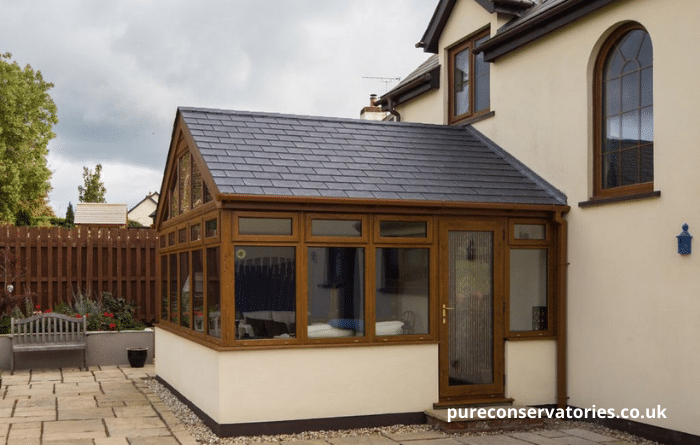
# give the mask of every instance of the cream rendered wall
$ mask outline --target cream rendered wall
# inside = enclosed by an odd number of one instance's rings
[[[222,376],[220,381],[221,407],[221,424],[293,420],[393,413],[421,412],[432,407],[433,403],[438,401],[438,345],[412,346],[344,347],[243,351],[220,353]]]
[[[700,138],[699,114],[700,90],[697,86],[698,46],[697,24],[700,14],[695,0],[644,0],[621,0],[499,59],[491,67],[491,108],[496,115],[474,126],[565,193],[572,208],[569,214],[568,323],[568,388],[570,406],[627,409],[666,408],[667,419],[634,419],[641,422],[700,435],[695,409],[700,381],[700,357],[696,344],[700,339],[700,245],[690,257],[676,254],[676,237],[685,221],[690,225],[690,233],[700,234],[700,207],[696,202],[700,192],[700,176],[696,171],[700,158],[697,142]],[[640,22],[651,35],[654,51],[655,142],[654,167],[654,188],[662,192],[661,198],[579,209],[577,203],[590,198],[592,143],[591,72],[596,53],[607,35],[619,25],[629,20]],[[460,0],[441,38],[441,49],[481,26],[483,9],[473,1]],[[513,361],[515,350],[509,346],[507,361]],[[513,387],[510,395],[519,398]]]
[[[556,367],[550,362],[556,353],[556,342],[552,340],[543,341],[507,341],[505,345],[505,367],[506,379],[505,396],[514,399],[514,405],[523,406],[552,404],[556,399]],[[545,363],[549,366],[541,366]]]
[[[405,122],[416,122],[430,124],[443,124],[443,104],[442,89],[433,90],[396,107],[401,116],[401,120]]]
[[[164,380],[213,419],[217,421],[221,417],[220,406],[219,377],[222,375],[220,371],[219,354],[213,350],[156,327],[155,332],[155,350],[159,352],[155,361],[156,374]],[[167,355],[161,351],[168,351]]]
[[[258,350],[217,352],[158,328],[156,334],[156,350],[168,350],[169,354],[159,354],[156,363],[156,373],[219,424],[232,424],[309,419],[393,413],[423,412],[438,401],[438,348],[436,344],[427,345]]]

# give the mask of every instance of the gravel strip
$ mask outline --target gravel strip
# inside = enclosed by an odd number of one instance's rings
[[[145,379],[146,384],[166,405],[183,424],[189,433],[196,439],[198,443],[219,445],[261,443],[289,441],[323,440],[331,438],[358,436],[372,434],[390,434],[423,432],[436,430],[430,425],[397,425],[386,427],[331,431],[315,431],[286,435],[219,438],[184,404],[165,387],[152,378]],[[641,445],[660,445],[656,442],[647,440],[630,434],[591,423],[549,419],[545,421],[545,427],[537,429],[528,429],[527,432],[535,432],[545,430],[563,430],[577,428],[609,436],[620,441]],[[503,431],[501,432],[477,432],[453,434],[451,436],[474,436],[505,434],[509,432]]]

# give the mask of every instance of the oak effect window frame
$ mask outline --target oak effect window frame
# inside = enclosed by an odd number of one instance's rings
[[[490,37],[490,27],[485,27],[448,49],[448,124],[455,124],[470,118],[485,115],[490,112],[490,64],[484,61],[484,53],[474,54],[474,48]],[[457,94],[466,90],[467,98],[467,110],[458,110],[459,104]],[[477,94],[482,86],[485,87],[483,100],[485,104],[477,103]],[[459,69],[459,65],[466,62],[468,66],[468,72]]]
[[[248,241],[255,242],[263,240],[277,242],[298,242],[300,237],[299,214],[292,212],[288,213],[278,212],[235,212],[232,221],[233,226],[232,231],[232,241]],[[241,234],[240,223],[240,219],[260,219],[261,221],[268,220],[290,220],[291,234],[285,235],[265,233],[253,234]]]
[[[554,226],[545,219],[508,219],[508,241],[507,254],[505,258],[505,306],[504,335],[507,340],[515,340],[552,339],[556,337],[555,329],[555,315],[556,267],[557,250],[554,241]],[[544,251],[546,260],[546,321],[547,325],[545,329],[511,330],[511,322],[514,297],[511,293],[511,270],[512,264],[511,257],[513,251]],[[526,239],[518,237],[514,229],[519,225],[544,225],[545,237],[541,239]]]
[[[653,120],[653,61],[646,63],[644,59],[653,59],[653,44],[647,31],[642,25],[633,22],[621,26],[610,35],[599,52],[594,69],[593,146],[593,200],[609,198],[642,197],[654,193],[653,168],[654,161]],[[624,156],[636,155],[636,180],[624,180]],[[640,35],[642,39],[632,58],[621,50],[630,39]],[[636,139],[626,139],[624,134],[633,132],[637,133]],[[615,179],[606,181],[606,177],[612,178],[614,174]],[[631,99],[630,90],[636,97]],[[622,65],[618,67],[618,57]],[[645,80],[652,85],[644,85]],[[611,134],[617,138],[607,138]],[[634,77],[633,82],[626,81]],[[635,102],[629,105],[630,99]],[[620,171],[612,171],[615,167]],[[643,139],[650,136],[651,140]],[[624,88],[627,82],[629,88]]]

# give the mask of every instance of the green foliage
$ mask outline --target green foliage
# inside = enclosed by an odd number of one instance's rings
[[[21,221],[25,223],[47,223],[47,218],[54,215],[47,203],[51,188],[50,181],[51,173],[47,166],[48,142],[55,137],[51,127],[58,122],[56,107],[48,92],[54,85],[44,81],[40,71],[35,71],[28,65],[22,68],[16,62],[12,62],[10,53],[0,54],[0,197],[0,223],[14,224],[20,211],[24,211]]]
[[[67,209],[65,218],[65,222],[67,225],[67,227],[72,227],[74,224],[74,210],[71,202],[70,201]]]
[[[105,292],[97,298],[93,298],[81,291],[73,295],[73,303],[59,302],[52,308],[45,309],[34,305],[31,298],[25,298],[23,308],[15,306],[10,316],[17,318],[27,318],[37,313],[55,312],[73,317],[87,317],[87,327],[89,331],[106,331],[139,330],[145,329],[146,325],[142,322],[134,319],[136,308],[133,304],[129,303],[123,298],[113,296],[109,293]],[[0,319],[0,334],[5,322],[9,333],[9,315],[2,315]]]
[[[105,199],[106,189],[101,180],[101,172],[102,168],[101,164],[97,164],[93,173],[87,167],[83,167],[83,174],[84,186],[78,186],[79,196],[79,201],[87,203],[106,203]]]
[[[146,227],[137,221],[132,220],[128,220],[127,225],[129,227],[139,228]]]

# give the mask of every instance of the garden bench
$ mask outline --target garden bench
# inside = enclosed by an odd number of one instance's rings
[[[15,352],[30,352],[72,350],[83,350],[83,366],[87,371],[86,357],[87,343],[86,338],[87,322],[85,317],[77,318],[55,313],[42,313],[23,319],[11,318],[11,333],[12,345],[11,370],[14,374],[15,364]]]

